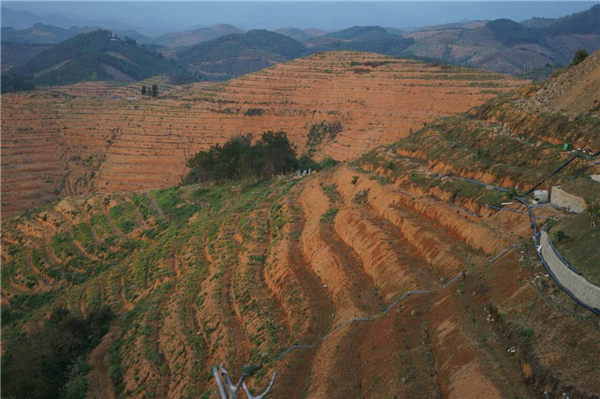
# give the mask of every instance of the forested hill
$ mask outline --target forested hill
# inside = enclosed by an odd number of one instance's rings
[[[281,34],[264,30],[254,30],[241,34],[233,34],[181,49],[177,54],[177,59],[192,71],[197,72],[216,78],[228,78],[238,76],[307,54],[308,52],[304,45],[298,41]]]
[[[183,73],[183,70],[156,52],[144,46],[129,38],[122,38],[105,29],[91,32],[78,35],[36,55],[23,64],[10,69],[8,73],[22,77],[33,77],[33,83],[45,85],[68,84],[88,80],[109,80],[121,82],[130,82],[169,72],[174,73]]]

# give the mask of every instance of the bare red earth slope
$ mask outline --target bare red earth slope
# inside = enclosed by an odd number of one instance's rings
[[[546,177],[574,153],[563,150],[562,141],[598,152],[598,111],[580,115],[536,110],[531,104],[542,85],[527,85],[518,92],[504,94],[462,114],[437,119],[408,137],[327,170],[299,178],[292,174],[270,180],[219,185],[183,185],[166,189],[68,197],[34,211],[16,213],[2,220],[2,346],[9,349],[19,335],[33,330],[59,305],[84,315],[97,305],[109,305],[116,315],[110,331],[87,358],[93,369],[87,376],[89,394],[107,398],[208,397],[216,389],[209,367],[222,362],[236,378],[247,364],[253,372],[247,383],[257,391],[265,387],[274,370],[280,372],[272,394],[273,398],[538,398],[598,398],[600,391],[598,372],[600,353],[598,316],[572,300],[550,277],[533,248],[531,217],[514,197],[542,180],[542,189],[572,181],[585,186],[598,198],[599,186],[589,178],[597,159],[583,152],[557,175]],[[540,226],[550,220],[570,221],[574,215],[549,205],[532,208]],[[589,212],[590,221],[579,228],[598,235],[600,214]],[[599,209],[597,198],[591,209]]]
[[[32,208],[64,195],[165,187],[178,183],[186,170],[185,162],[194,152],[237,135],[251,133],[257,136],[265,130],[285,130],[301,152],[305,149],[306,137],[311,125],[323,121],[340,121],[344,130],[333,140],[324,142],[315,150],[318,157],[330,156],[339,160],[352,158],[382,144],[390,144],[435,118],[466,110],[496,95],[521,85],[521,81],[507,76],[466,68],[441,66],[365,53],[335,52],[314,55],[260,71],[223,84],[199,84],[183,87],[161,87],[161,95],[156,99],[139,96],[140,85],[111,88],[97,82],[2,96],[2,208],[5,212]]]

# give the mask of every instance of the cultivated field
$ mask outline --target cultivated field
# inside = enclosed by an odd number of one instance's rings
[[[108,303],[121,318],[90,358],[89,390],[104,398],[120,394],[141,398],[153,391],[158,397],[198,397],[215,387],[208,368],[223,361],[236,376],[244,365],[261,365],[250,380],[251,386],[264,388],[273,370],[280,372],[273,397],[412,397],[416,396],[461,398],[526,397],[531,393],[568,384],[580,392],[597,392],[600,387],[593,373],[599,355],[596,315],[574,304],[545,274],[531,247],[529,216],[519,212],[464,208],[459,200],[440,200],[415,185],[393,184],[387,175],[347,166],[302,179],[284,178],[273,182],[209,188],[194,186],[133,194],[115,194],[64,200],[37,213],[4,223],[3,232],[3,306],[9,305],[5,322],[25,328],[60,302],[77,312]],[[561,217],[555,210],[541,207],[537,216]],[[490,264],[490,259],[514,243],[518,246]],[[284,352],[295,344],[309,346]],[[350,319],[370,319],[345,324]],[[409,291],[425,291],[404,296]]]
[[[465,110],[503,92],[513,89],[523,82],[510,77],[472,69],[442,66],[366,53],[336,52],[315,55],[283,64],[221,84],[201,83],[183,87],[162,87],[159,99],[139,95],[141,84],[113,87],[100,83],[89,83],[2,96],[2,211],[7,212],[32,208],[64,195],[166,187],[178,183],[185,171],[186,160],[196,151],[236,135],[251,133],[258,137],[264,130],[285,130],[301,152],[306,150],[306,137],[311,125],[325,121],[342,123],[342,132],[332,139],[324,141],[314,149],[317,157],[330,156],[339,160],[350,159],[382,144],[390,144],[434,118]]]
[[[404,60],[397,64],[361,64],[374,72],[355,74],[353,60],[341,67],[338,59],[357,55],[338,53],[295,61],[219,86],[194,86],[165,90],[163,99],[131,102],[111,96],[135,89],[85,85],[7,97],[12,105],[30,95],[35,99],[71,98],[62,106],[79,111],[63,131],[49,131],[34,154],[24,152],[26,132],[2,145],[14,151],[11,159],[30,159],[30,178],[38,170],[46,180],[66,183],[40,200],[32,194],[28,207],[72,190],[91,194],[68,196],[42,207],[4,217],[2,229],[2,346],[9,349],[21,332],[32,331],[52,310],[62,305],[81,315],[100,305],[109,305],[115,315],[110,331],[88,357],[87,389],[91,398],[209,397],[216,388],[209,367],[222,362],[236,379],[244,367],[250,387],[262,391],[275,370],[279,371],[272,398],[345,398],[366,397],[523,398],[550,397],[597,398],[600,388],[597,374],[600,351],[598,316],[574,302],[549,276],[533,248],[531,216],[517,198],[533,199],[526,192],[533,187],[574,186],[590,197],[590,210],[582,220],[545,203],[532,208],[538,224],[553,223],[552,239],[562,228],[571,239],[560,246],[574,266],[595,279],[594,267],[583,263],[598,231],[598,185],[588,177],[597,170],[599,111],[570,115],[535,108],[541,85],[528,85],[493,99],[464,113],[433,120],[404,139],[411,122],[381,115],[394,112],[383,93],[422,91],[414,100],[426,101],[427,84],[453,84],[452,92],[478,90],[458,79],[386,79],[399,85],[379,88],[380,97],[371,97],[370,75],[418,65]],[[191,151],[238,133],[285,128],[302,150],[310,125],[323,120],[341,122],[344,131],[329,143],[326,138],[313,148],[318,156],[359,157],[302,178],[291,174],[260,181],[241,181],[220,185],[180,185],[163,189],[124,191],[176,183],[185,170],[184,161]],[[262,95],[258,88],[276,84],[270,74],[304,65],[306,85],[289,91],[307,91],[282,115],[287,97],[275,103],[275,88]],[[93,103],[88,92],[94,87],[98,103],[116,102],[111,115],[90,129],[96,133],[120,120],[123,129],[105,136],[80,128],[94,119],[94,111],[73,104]],[[316,77],[335,74],[361,88],[361,95],[329,98],[326,90],[310,105],[309,85],[315,92],[330,82]],[[205,143],[177,131],[188,125],[190,133],[206,125],[215,130]],[[3,159],[3,174],[20,177],[18,167]],[[41,156],[55,156],[55,171],[42,168]],[[20,183],[32,193],[41,192],[32,179]],[[444,100],[439,107],[455,106],[470,96],[456,95],[454,104]],[[64,148],[86,155],[78,159],[64,158]],[[46,115],[49,124],[64,124],[64,111],[55,120]],[[245,116],[247,109],[264,108],[263,115]],[[309,74],[309,66],[318,61],[323,68]],[[170,136],[165,130],[168,122],[177,127]],[[94,177],[75,179],[98,168]],[[330,115],[334,104],[348,106]],[[25,115],[13,105],[12,115]],[[432,74],[450,74],[439,67]],[[481,102],[485,93],[472,94]],[[370,144],[360,137],[375,137]]]

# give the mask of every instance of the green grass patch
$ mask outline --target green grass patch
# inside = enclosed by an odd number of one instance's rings
[[[76,256],[80,253],[73,243],[71,235],[65,232],[61,232],[54,235],[51,242],[52,248],[55,254],[64,261],[67,262],[71,259]]]
[[[333,208],[329,208],[325,213],[324,212],[320,219],[322,223],[332,223],[336,216],[338,212],[339,211],[337,207],[331,207]]]
[[[8,307],[2,306],[1,311],[1,319],[3,325],[7,325],[23,318],[31,315],[33,311],[50,303],[55,297],[54,293],[45,292],[47,293],[33,294],[20,294],[16,295],[10,299],[10,306]]]
[[[79,242],[83,245],[87,252],[92,253],[96,253],[97,249],[92,234],[90,226],[86,223],[80,223],[73,226],[73,237]]]
[[[150,204],[147,198],[142,194],[134,194],[130,197],[138,209],[144,220],[148,220],[154,213]]]
[[[588,213],[584,213],[567,218],[561,221],[552,227],[550,231],[550,237],[553,241],[557,249],[565,259],[573,266],[582,272],[583,276],[591,283],[600,286],[600,252],[598,249],[598,243],[600,243],[600,215],[596,216],[595,227],[593,225],[593,216]]]
[[[198,206],[196,204],[183,201],[181,197],[181,190],[176,187],[155,191],[151,193],[155,200],[158,206],[162,209],[165,214],[181,223],[185,222],[198,210]],[[207,194],[203,192],[199,196],[201,197]]]
[[[340,200],[340,196],[338,192],[337,193],[336,185],[334,184],[331,184],[327,185],[323,185],[322,188],[323,192],[332,203],[336,203]]]
[[[104,214],[99,212],[93,214],[90,218],[90,229],[92,229],[97,236],[105,241],[113,236],[113,234],[109,224],[108,220]]]
[[[111,218],[114,220],[117,226],[123,233],[128,234],[135,228],[137,224],[137,220],[135,211],[134,207],[130,203],[123,202],[114,206],[109,210]]]

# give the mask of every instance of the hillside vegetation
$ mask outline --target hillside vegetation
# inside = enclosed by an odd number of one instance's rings
[[[320,166],[308,156],[298,158],[294,144],[290,143],[285,132],[281,131],[277,132],[267,131],[262,133],[260,139],[252,143],[252,135],[234,137],[230,139],[222,146],[218,144],[195,154],[188,161],[189,172],[185,178],[185,183],[212,182],[221,183],[225,181],[253,178],[270,178],[274,176],[280,176],[298,170],[316,169]]]
[[[563,150],[563,141],[595,151],[600,150],[597,112],[578,116],[526,108],[540,85],[527,85],[517,93],[504,94],[462,114],[440,118],[353,161],[304,177],[288,175],[273,179],[247,179],[219,185],[191,184],[156,190],[71,197],[3,219],[2,286],[3,347],[10,353],[22,353],[21,331],[32,337],[47,326],[37,324],[58,308],[65,308],[81,319],[100,306],[109,306],[115,317],[107,333],[87,358],[90,369],[84,387],[91,396],[128,397],[208,397],[215,387],[209,366],[223,362],[236,379],[245,369],[251,389],[263,390],[274,370],[279,371],[272,397],[433,397],[462,398],[565,397],[593,398],[600,390],[596,374],[600,352],[598,316],[575,304],[549,277],[532,247],[530,217],[514,199],[574,154]],[[593,159],[583,152],[560,173],[542,182],[542,187],[587,179]],[[568,214],[551,206],[533,208],[539,221],[569,218]],[[507,191],[495,190],[467,179],[498,185]]]
[[[330,38],[348,40],[369,40],[386,39],[399,36],[399,32],[389,33],[388,30],[379,26],[355,26],[325,35],[325,37]]]
[[[14,66],[25,62],[37,54],[51,47],[48,45],[33,45],[9,43],[3,42],[0,46],[0,53],[2,65],[1,64],[2,69],[1,72],[3,73]]]
[[[176,55],[178,59],[194,72],[204,74],[209,77],[217,79],[225,79],[256,71],[263,68],[307,54],[307,50],[300,42],[280,34],[264,30],[253,30],[246,33],[227,35],[208,42],[202,43],[179,50]]]
[[[159,54],[138,44],[132,39],[122,39],[108,31],[98,30],[92,32],[78,35],[34,56],[24,63],[11,69],[7,72],[16,76],[33,77],[34,84],[49,85],[68,84],[82,81],[109,80],[121,82],[131,82],[170,72],[176,73],[183,71]]]

